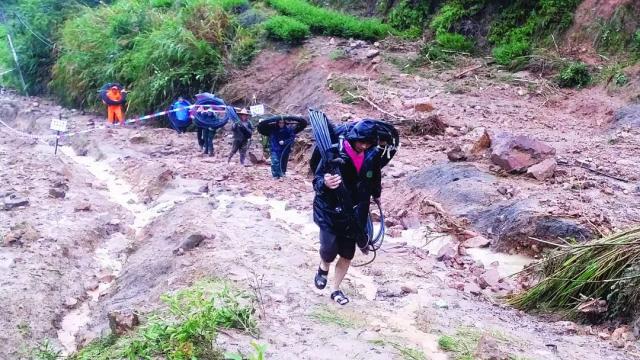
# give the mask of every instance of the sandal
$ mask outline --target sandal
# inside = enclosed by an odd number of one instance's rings
[[[340,290],[336,290],[338,291],[334,291],[331,295],[331,299],[341,305],[345,305],[349,303],[349,298]]]
[[[321,289],[321,290],[325,288],[327,284],[327,279],[328,271],[323,270],[320,268],[318,268],[314,281],[316,288]]]

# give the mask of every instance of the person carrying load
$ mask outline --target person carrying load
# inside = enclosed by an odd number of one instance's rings
[[[310,115],[318,150],[324,152],[318,162],[311,164],[314,173],[313,186],[315,193],[313,205],[314,222],[320,227],[320,263],[315,275],[314,284],[319,289],[324,289],[327,284],[327,278],[330,264],[339,256],[336,263],[334,279],[331,290],[331,299],[342,305],[348,304],[349,299],[339,288],[348,270],[355,253],[356,245],[367,255],[369,242],[367,231],[367,225],[371,198],[379,205],[382,188],[381,183],[381,169],[378,157],[371,152],[378,143],[377,127],[374,121],[364,120],[357,123],[337,139],[337,144],[330,138],[331,145],[319,146],[321,135],[317,129],[323,126],[333,129],[325,115],[310,109]],[[318,117],[314,117],[313,112],[321,114],[327,125],[318,124]]]
[[[198,127],[197,138],[204,155],[214,156],[213,139],[218,129],[224,126],[229,121],[229,113],[228,108],[222,99],[216,97],[212,94],[207,93],[197,94],[194,112],[194,124]],[[218,114],[222,112],[226,113],[223,117]]]
[[[233,138],[232,148],[227,160],[228,164],[237,151],[239,153],[241,165],[245,165],[246,154],[248,149],[250,140],[253,132],[253,125],[249,122],[250,114],[247,109],[243,108],[237,114],[240,120],[239,122],[235,122],[232,126]]]
[[[122,107],[126,101],[126,92],[120,84],[114,83],[107,83],[99,91],[102,102],[107,105],[107,123],[112,125],[116,124],[125,125],[125,120]]]
[[[185,100],[181,95],[169,108],[169,118],[171,127],[179,133],[185,133],[187,128],[191,125],[191,117],[189,109],[190,105],[189,101]]]
[[[289,157],[295,139],[295,135],[303,130],[307,126],[307,122],[304,118],[296,116],[287,116],[273,116],[263,120],[258,125],[258,131],[263,135],[268,137],[271,151],[271,171],[274,178],[279,179],[285,176]]]

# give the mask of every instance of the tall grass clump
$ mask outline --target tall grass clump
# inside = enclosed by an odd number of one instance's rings
[[[97,98],[97,90],[106,82],[118,82],[124,84],[129,91],[128,101],[129,111],[134,113],[147,112],[165,105],[179,95],[188,95],[203,91],[211,91],[224,80],[229,68],[243,66],[249,63],[258,50],[255,30],[239,26],[232,11],[249,5],[247,0],[187,0],[170,4],[168,8],[156,0],[140,0],[130,1],[120,0],[109,6],[101,6],[95,9],[85,8],[79,16],[66,22],[61,30],[61,50],[53,71],[51,87],[66,105],[93,107],[102,106]]]
[[[270,38],[293,44],[299,44],[310,35],[310,31],[309,26],[293,18],[286,16],[274,16],[265,22],[264,26],[267,33]]]
[[[50,72],[55,60],[58,37],[56,31],[68,15],[78,8],[77,3],[57,0],[21,0],[12,5],[6,5],[3,10],[7,19],[5,26],[12,37],[27,87],[27,91],[31,94],[41,94],[47,92],[47,84],[50,79]],[[2,52],[0,62],[13,64],[13,59],[10,53]],[[1,41],[7,42],[6,34]],[[22,90],[21,86],[17,88]]]
[[[574,63],[567,64],[560,72],[557,77],[557,81],[559,86],[567,88],[579,88],[584,87],[590,84],[592,80],[592,78],[587,65],[581,62],[572,62]]]
[[[7,36],[7,31],[6,26],[0,25],[0,73],[6,73],[0,76],[0,86],[1,86],[19,89],[21,88],[15,63],[8,43]],[[5,71],[13,70],[13,71],[8,72]]]
[[[628,318],[638,313],[640,301],[640,228],[637,227],[581,245],[567,245],[551,253],[532,270],[541,276],[541,281],[530,289],[517,295],[509,300],[511,305],[524,310],[560,310],[575,314],[587,312],[586,301],[606,301],[605,306],[599,306],[599,311],[610,317]]]
[[[245,294],[231,288],[228,284],[218,281],[204,281],[184,290],[161,297],[165,307],[149,317],[146,323],[131,332],[120,337],[110,336],[95,341],[70,357],[70,360],[146,359],[159,358],[174,360],[191,359],[223,359],[223,353],[216,345],[215,340],[219,329],[238,329],[254,335],[256,331],[256,321],[253,314],[252,300]]]
[[[267,0],[268,4],[282,14],[289,16],[309,26],[312,33],[316,34],[336,36],[347,38],[356,38],[366,40],[376,40],[384,38],[392,32],[391,26],[384,24],[379,20],[375,19],[364,19],[346,14],[341,12],[312,5],[304,0]]]

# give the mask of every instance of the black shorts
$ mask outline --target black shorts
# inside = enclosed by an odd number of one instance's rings
[[[330,232],[320,229],[320,255],[322,260],[328,263],[330,263],[334,261],[337,255],[348,260],[352,260],[354,256],[356,248],[356,240],[354,239],[342,236],[338,236]]]

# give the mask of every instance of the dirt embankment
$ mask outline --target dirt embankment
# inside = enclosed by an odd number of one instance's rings
[[[373,265],[351,271],[344,287],[353,300],[347,308],[338,308],[325,293],[314,290],[311,280],[317,261],[316,231],[309,211],[313,194],[304,161],[296,166],[283,182],[270,179],[268,165],[262,161],[248,168],[226,163],[224,153],[230,149],[226,132],[216,137],[217,157],[200,157],[193,134],[179,135],[168,129],[115,129],[90,132],[78,140],[64,140],[88,156],[78,156],[69,147],[57,158],[49,146],[8,136],[0,140],[4,182],[12,194],[29,199],[29,205],[2,212],[4,234],[19,221],[28,221],[41,236],[33,236],[31,227],[17,229],[26,240],[0,248],[8,297],[0,299],[0,306],[13,309],[17,293],[25,303],[40,295],[42,317],[31,317],[32,308],[9,312],[2,325],[8,328],[5,354],[19,354],[20,344],[30,346],[47,337],[60,347],[69,337],[73,346],[107,332],[106,314],[117,309],[145,313],[159,305],[159,295],[207,276],[227,278],[251,292],[259,289],[261,342],[267,342],[270,359],[308,358],[313,359],[344,358],[346,352],[373,359],[400,358],[407,349],[418,350],[435,360],[448,357],[436,344],[439,336],[473,332],[477,335],[494,336],[502,354],[539,359],[625,359],[625,351],[637,351],[631,342],[621,351],[594,335],[611,333],[613,329],[585,327],[566,322],[551,323],[496,304],[495,294],[506,294],[517,285],[502,276],[522,266],[522,258],[503,257],[485,249],[466,250],[435,229],[474,230],[499,243],[501,223],[474,223],[465,206],[491,212],[494,206],[527,202],[534,214],[566,219],[605,231],[638,222],[637,128],[612,126],[612,114],[625,102],[596,87],[582,92],[550,90],[544,82],[525,73],[512,75],[482,66],[459,79],[454,76],[469,68],[403,74],[386,60],[401,54],[361,44],[315,39],[301,49],[288,53],[266,51],[247,72],[224,90],[225,96],[240,95],[288,112],[301,113],[309,106],[324,109],[333,120],[381,116],[403,125],[403,146],[385,172],[383,202],[390,221],[387,242]],[[526,174],[512,175],[495,168],[487,148],[462,165],[450,164],[446,152],[482,126],[491,136],[504,131],[532,136],[554,147],[558,159],[586,161],[599,173],[574,166],[559,166],[552,177],[540,182]],[[45,131],[49,119],[62,110],[75,130],[87,128],[88,118],[45,103],[16,97],[4,97],[20,108],[16,128]],[[220,334],[218,341],[224,349],[247,348],[250,340],[245,333]],[[439,133],[410,136],[409,128],[420,129],[435,116],[451,126]],[[200,233],[205,239],[193,250],[179,251],[186,237]],[[350,56],[332,61],[330,54],[342,48]],[[48,191],[66,187],[64,198],[55,198]],[[16,326],[28,318],[31,334]],[[622,177],[629,182],[615,180],[600,173]],[[63,167],[59,172],[47,172],[53,165]],[[421,176],[429,186],[415,185]],[[438,183],[434,170],[444,172]],[[493,214],[502,223],[509,219]]]

